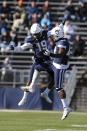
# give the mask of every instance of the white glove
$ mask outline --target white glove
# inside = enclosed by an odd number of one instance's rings
[[[49,50],[45,50],[43,53],[44,55],[49,56],[50,56],[50,51]]]

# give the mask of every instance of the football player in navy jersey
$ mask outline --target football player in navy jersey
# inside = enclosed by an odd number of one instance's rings
[[[68,58],[70,54],[70,44],[68,40],[69,39],[64,38],[63,24],[60,24],[60,25],[52,29],[50,32],[52,38],[55,42],[55,46],[54,53],[50,53],[47,49],[44,53],[45,55],[50,56],[54,58],[53,63],[54,79],[55,87],[58,92],[59,95],[62,103],[63,104],[63,108],[64,110],[63,115],[61,119],[63,120],[67,117],[71,110],[68,106],[66,100],[66,94],[63,88],[63,83],[65,71],[68,69],[69,65],[68,60],[70,58]]]
[[[46,30],[42,30],[42,29],[39,24],[36,23],[32,25],[30,31],[30,35],[25,39],[25,43],[21,46],[15,47],[14,51],[15,50],[18,51],[25,50],[32,47],[34,51],[34,59],[35,61],[32,67],[30,75],[30,81],[27,83],[26,88],[24,87],[22,87],[22,89],[24,88],[24,95],[22,99],[18,104],[19,106],[23,105],[26,101],[28,93],[27,91],[32,92],[34,92],[34,86],[33,87],[32,85],[34,85],[34,84],[34,80],[35,82],[38,76],[40,71],[46,71],[48,72],[50,77],[51,77],[52,83],[53,86],[53,72],[51,68],[50,67],[52,64],[51,58],[48,56],[44,55],[44,50],[47,50],[47,45],[49,33],[48,34]],[[45,94],[41,97],[43,97],[50,103],[52,102],[48,96],[48,95]],[[50,85],[51,85],[51,80],[49,84]],[[31,82],[31,85],[32,86],[28,86],[30,85]],[[50,86],[48,87],[51,88]],[[32,78],[33,76],[33,80]]]

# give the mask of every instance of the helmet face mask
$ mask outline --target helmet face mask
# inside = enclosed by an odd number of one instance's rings
[[[41,32],[36,34],[31,34],[33,38],[38,39],[40,38],[42,33]]]
[[[42,33],[42,29],[39,24],[36,23],[32,25],[30,31],[31,34],[33,38],[38,39],[41,37]]]
[[[64,37],[64,33],[63,29],[58,26],[56,27],[54,27],[51,31],[51,37],[54,41],[58,41],[59,39]]]

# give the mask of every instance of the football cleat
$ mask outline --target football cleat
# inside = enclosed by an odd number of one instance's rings
[[[61,119],[62,120],[63,120],[68,116],[71,111],[71,109],[69,108],[64,108],[63,115]]]
[[[52,102],[52,101],[49,97],[47,93],[43,92],[42,94],[41,92],[41,97],[45,99],[47,102],[51,104]]]
[[[19,87],[24,91],[34,93],[35,92],[35,88],[30,86],[22,86],[24,87]]]

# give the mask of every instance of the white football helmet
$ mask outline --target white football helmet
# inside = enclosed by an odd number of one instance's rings
[[[64,33],[63,26],[61,23],[60,25],[55,27],[50,31],[50,35],[54,41],[60,40],[59,39],[64,37]]]
[[[41,26],[37,23],[36,23],[32,25],[30,29],[30,31],[31,35],[35,37],[36,38],[41,36],[42,32],[42,30]]]

